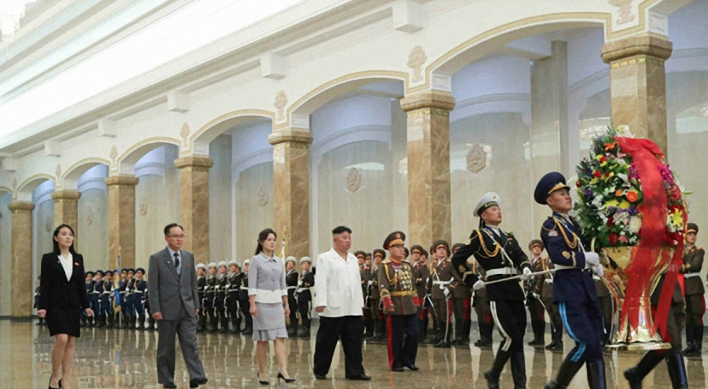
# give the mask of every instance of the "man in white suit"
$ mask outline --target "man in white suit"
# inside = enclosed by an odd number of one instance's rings
[[[190,388],[195,388],[208,382],[198,352],[196,334],[199,305],[196,271],[193,254],[181,249],[184,238],[183,228],[174,222],[163,229],[167,244],[166,248],[150,256],[148,278],[150,288],[149,301],[153,317],[158,323],[157,367],[158,381],[165,388],[177,388],[174,382],[175,358],[175,333],[179,338],[182,352],[190,378]]]
[[[316,338],[314,361],[314,374],[316,379],[325,380],[331,364],[337,341],[341,338],[345,359],[345,377],[350,380],[371,380],[370,376],[366,375],[362,363],[362,338],[363,328],[362,319],[364,303],[359,266],[357,258],[349,252],[351,245],[351,229],[341,226],[333,229],[333,249],[328,252],[320,254],[317,259],[317,270],[315,274],[315,306],[320,318],[320,324]]]

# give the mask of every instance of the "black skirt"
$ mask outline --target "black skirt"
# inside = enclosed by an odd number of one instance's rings
[[[46,322],[51,336],[58,334],[66,334],[77,338],[80,337],[80,322],[82,311],[79,307],[58,307],[54,308],[48,308],[46,315]]]

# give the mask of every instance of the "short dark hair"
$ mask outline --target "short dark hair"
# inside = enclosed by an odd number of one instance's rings
[[[180,225],[177,223],[171,223],[164,227],[164,235],[167,236],[169,235],[172,228],[175,227],[179,227],[183,232],[184,230],[184,228]]]
[[[338,226],[332,230],[332,234],[334,235],[341,234],[345,232],[349,233],[350,235],[352,232],[353,231],[349,228],[345,226]]]

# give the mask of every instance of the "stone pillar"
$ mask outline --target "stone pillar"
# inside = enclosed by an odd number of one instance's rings
[[[432,90],[406,96],[401,101],[401,107],[407,114],[407,136],[409,235],[408,241],[412,244],[430,245],[437,239],[444,239],[451,243],[451,196],[450,163],[449,113],[455,107],[455,100],[449,92]]]
[[[575,175],[567,157],[568,143],[568,99],[567,92],[568,86],[567,43],[563,41],[552,41],[552,56],[534,61],[531,71],[531,117],[530,136],[531,158],[531,183],[532,189],[544,174],[553,171],[562,172],[567,178]],[[533,232],[548,216],[548,207],[544,206],[534,205]]]
[[[59,191],[54,191],[51,195],[54,201],[54,221],[55,227],[64,224],[70,225],[74,231],[74,246],[78,251],[79,224],[78,221],[78,202],[81,195],[77,190],[63,190]]]
[[[11,317],[30,317],[32,313],[33,302],[32,245],[33,228],[32,225],[32,212],[36,206],[31,202],[23,201],[13,201],[7,206],[11,213]]]
[[[665,38],[655,34],[644,34],[606,43],[601,50],[603,61],[610,64],[610,71],[611,115],[613,126],[628,125],[634,135],[651,139],[666,153],[667,147],[666,89],[665,80],[665,60],[670,57],[672,50],[672,43]]]
[[[129,175],[108,176],[105,180],[108,190],[109,254],[108,263],[110,269],[114,269],[118,266],[117,259],[120,254],[121,257],[120,268],[135,267],[135,213],[136,209],[135,198],[135,187],[139,181],[135,176]]]
[[[312,135],[309,130],[288,128],[269,135],[269,141],[274,147],[273,153],[274,179],[274,208],[275,212],[273,229],[278,233],[278,242],[275,253],[280,256],[282,239],[286,238],[286,255],[292,255],[298,258],[310,255],[310,222],[309,203],[310,199],[309,188],[309,168],[308,146],[312,141]]]
[[[180,199],[180,223],[184,228],[185,239],[183,248],[192,251],[196,262],[202,262],[207,263],[212,261],[210,254],[209,229],[209,170],[214,162],[207,156],[192,156],[175,159],[175,166],[179,171]],[[212,259],[218,262],[221,258]]]

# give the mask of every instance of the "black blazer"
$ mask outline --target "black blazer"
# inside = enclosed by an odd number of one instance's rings
[[[84,309],[89,308],[89,301],[85,286],[85,274],[82,254],[73,254],[73,270],[71,279],[67,281],[65,273],[57,254],[51,253],[45,253],[42,258],[41,267],[41,282],[40,286],[41,292],[38,309],[59,308],[71,308]]]

